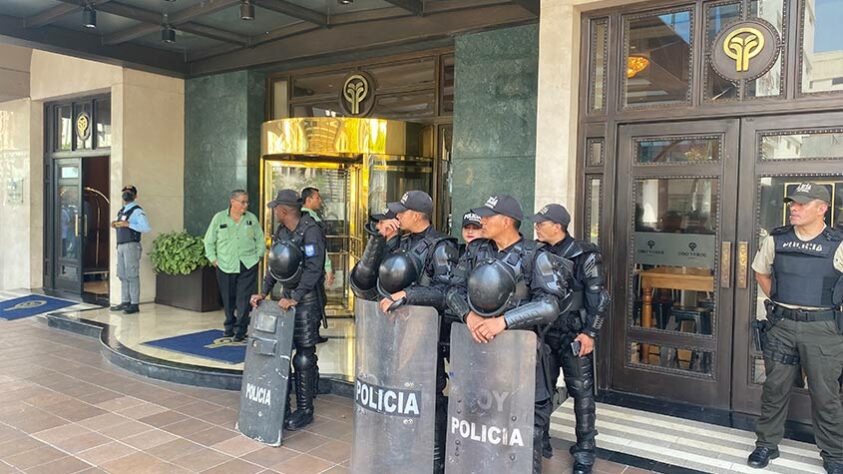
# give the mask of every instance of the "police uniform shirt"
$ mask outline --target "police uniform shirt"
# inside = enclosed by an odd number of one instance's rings
[[[309,293],[320,288],[324,285],[324,270],[326,254],[326,242],[323,229],[309,215],[304,214],[299,222],[297,229],[311,221],[302,238],[301,246],[304,256],[304,260],[301,277],[295,287],[285,288],[285,295],[289,293],[289,297],[296,301],[300,301]],[[293,240],[293,233],[282,224],[277,229],[273,237],[274,241],[283,240]],[[268,294],[276,282],[267,271],[264,293]]]
[[[761,247],[755,257],[752,264],[752,269],[757,273],[764,275],[771,275],[773,271],[773,264],[775,257],[775,240],[772,235],[768,235],[763,241]],[[843,272],[843,245],[839,245],[835,252],[833,259],[834,268],[839,272]],[[793,230],[799,240],[807,242],[812,240],[821,234],[807,238],[801,234],[795,227]],[[780,303],[784,307],[797,308],[797,306]],[[802,309],[823,309],[816,307],[811,307],[803,306]],[[827,229],[824,226],[823,230]]]

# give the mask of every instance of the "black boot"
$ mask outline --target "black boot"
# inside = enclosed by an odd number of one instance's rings
[[[110,307],[110,311],[122,311],[126,309],[131,304],[128,302],[123,302],[118,305],[112,306]]]
[[[553,454],[553,449],[550,440],[549,432],[545,431],[542,442],[542,456],[548,459],[552,458]]]
[[[317,359],[314,346],[297,350],[293,363],[296,369],[296,400],[297,408],[285,423],[285,428],[293,431],[298,430],[312,423],[313,419],[314,408],[313,401],[316,394],[317,386],[317,376],[318,370],[316,364]]]
[[[756,447],[756,449],[748,456],[747,465],[751,467],[760,469],[766,467],[769,463],[769,461],[779,457],[779,450],[775,448],[761,447]]]
[[[595,454],[594,447],[586,447],[574,445],[569,449],[574,461],[572,472],[574,474],[590,474],[596,457]]]
[[[138,313],[139,311],[139,305],[135,304],[129,304],[129,305],[125,307],[123,311],[124,311],[125,314],[131,314]]]

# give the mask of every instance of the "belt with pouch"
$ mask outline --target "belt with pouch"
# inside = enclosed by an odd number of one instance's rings
[[[832,309],[808,310],[804,309],[794,309],[777,306],[776,311],[782,318],[802,322],[835,321],[835,311]]]

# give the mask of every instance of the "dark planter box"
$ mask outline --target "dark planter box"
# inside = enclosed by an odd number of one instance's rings
[[[204,267],[186,275],[169,275],[161,273],[156,275],[156,292],[155,303],[171,306],[198,312],[214,311],[220,308],[220,298],[218,284],[214,267]]]

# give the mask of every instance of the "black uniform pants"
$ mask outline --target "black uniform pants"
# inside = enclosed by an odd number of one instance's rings
[[[245,336],[249,323],[249,314],[251,310],[250,301],[251,295],[257,292],[257,264],[248,269],[240,262],[240,271],[236,273],[226,273],[217,268],[217,276],[221,297],[223,302],[225,314],[224,328],[227,335],[231,334]]]

